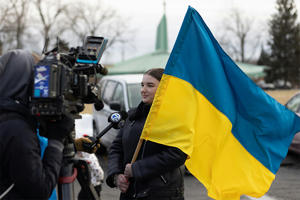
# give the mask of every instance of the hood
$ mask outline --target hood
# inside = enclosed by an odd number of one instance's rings
[[[23,50],[13,50],[3,54],[0,58],[0,98],[7,98],[15,100],[25,105],[29,104],[28,103],[29,97],[31,94],[31,90],[33,82],[33,73],[34,59],[32,55],[29,51]]]

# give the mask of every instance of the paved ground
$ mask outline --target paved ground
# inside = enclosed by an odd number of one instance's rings
[[[277,173],[276,178],[267,194],[268,196],[272,197],[277,200],[300,200],[300,155],[296,155],[290,154],[292,155],[288,155],[287,159],[283,162],[278,172]]]
[[[300,200],[300,155],[288,155],[287,159],[283,161],[282,165],[276,175],[276,178],[267,194],[263,197],[258,200]],[[188,175],[185,178],[185,200],[212,200],[211,198],[207,197],[206,190],[200,182],[192,176]],[[116,189],[109,188],[104,182],[102,186],[101,199],[104,200],[117,200],[119,196],[119,191]],[[241,197],[241,200],[255,200],[255,198],[245,197]],[[75,186],[75,193],[79,192],[79,188],[78,182]],[[104,160],[99,160],[105,170],[106,168]]]

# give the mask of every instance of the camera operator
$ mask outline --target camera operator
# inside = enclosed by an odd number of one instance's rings
[[[30,52],[23,50],[12,50],[0,57],[0,198],[7,199],[48,199],[56,186],[63,158],[63,141],[74,128],[74,120],[68,116],[64,116],[59,120],[46,121],[44,129],[38,127],[38,123],[36,118],[30,114],[29,106],[33,83],[33,66],[38,61]],[[48,139],[48,144],[41,159],[41,150],[38,132],[38,129],[41,135],[46,135]],[[75,141],[75,146],[78,151],[84,150],[82,142],[92,142],[86,138],[80,138]]]

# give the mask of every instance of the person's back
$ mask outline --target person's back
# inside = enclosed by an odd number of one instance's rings
[[[5,111],[1,110],[0,119],[0,156],[1,162],[0,169],[0,194],[13,184],[15,185],[9,193],[5,196],[5,199],[13,199],[34,198],[42,198],[46,199],[52,191],[55,185],[58,174],[54,174],[42,175],[44,174],[47,169],[43,169],[40,154],[40,149],[37,137],[30,120],[35,121],[29,116],[25,117],[25,113],[21,114],[24,110],[19,107],[19,110],[8,108]],[[62,159],[59,153],[49,153],[53,156],[52,161],[58,161]],[[60,162],[51,166],[56,168],[60,167]],[[46,179],[49,180],[48,184],[53,186],[45,186]],[[43,175],[47,179],[41,178]]]
[[[60,137],[54,138],[49,138],[47,147],[45,151],[43,161],[41,158],[41,151],[38,137],[36,132],[37,124],[34,117],[30,115],[29,108],[29,102],[33,81],[33,71],[34,59],[30,52],[22,50],[15,50],[7,53],[0,57],[0,149],[0,196],[3,195],[3,199],[45,199],[49,198],[57,182],[58,177],[62,160],[63,143],[59,141]],[[66,125],[66,129],[73,128],[72,121]],[[58,135],[62,131],[66,132],[70,130],[58,130]],[[10,192],[7,188],[11,188]],[[9,191],[4,195],[5,191]],[[51,128],[49,125],[49,132]],[[59,136],[54,134],[52,136]]]

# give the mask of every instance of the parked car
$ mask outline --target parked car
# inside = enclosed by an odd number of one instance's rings
[[[263,80],[259,80],[261,81],[256,82],[257,85],[264,90],[274,90],[275,89],[275,85],[272,83],[267,83]]]
[[[133,74],[131,75],[108,75],[103,77],[99,82],[101,90],[101,96],[104,106],[102,110],[98,111],[93,108],[93,135],[95,136],[103,130],[108,124],[108,118],[111,113],[116,112],[121,110],[126,112],[130,109],[138,106],[141,101],[140,88],[141,88],[142,74]],[[107,151],[117,134],[118,130],[112,128],[106,134],[101,137],[101,146],[105,148],[103,149]]]
[[[291,98],[289,99],[285,106],[290,110],[294,112],[300,116],[300,92],[296,94]],[[298,132],[294,137],[292,142],[289,148],[289,151],[292,152],[299,154],[300,154],[300,132]]]

